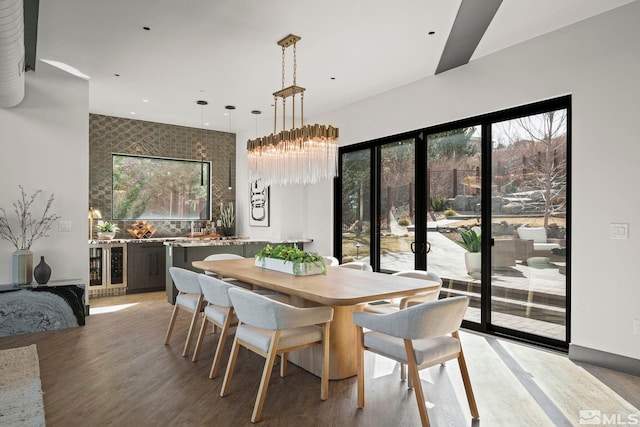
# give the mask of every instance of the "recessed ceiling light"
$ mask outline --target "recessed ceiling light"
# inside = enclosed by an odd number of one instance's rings
[[[131,114],[131,115],[135,115],[136,113],[132,111]]]
[[[336,78],[334,77],[330,77],[331,80],[336,80]]]
[[[236,108],[235,106],[231,105],[227,105],[226,104],[225,109],[230,110],[235,110]]]
[[[116,77],[120,77],[120,74],[116,73],[114,73],[115,78]]]
[[[208,102],[204,100],[198,100],[197,103],[199,105],[203,105],[201,106],[208,105]]]
[[[224,113],[224,116],[229,116],[229,113]]]
[[[435,33],[435,31],[429,31],[428,34],[430,35],[434,35]]]
[[[150,31],[150,27],[146,26],[144,26],[143,29],[147,31]]]
[[[143,104],[144,103],[148,103],[150,101],[147,99],[142,99]]]
[[[261,111],[259,110],[253,110],[252,109],[251,114],[257,115],[261,114]]]
[[[211,123],[207,122],[203,124],[206,126],[209,126],[210,124]]]

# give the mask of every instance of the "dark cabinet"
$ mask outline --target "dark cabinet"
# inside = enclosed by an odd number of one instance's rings
[[[127,260],[128,269],[127,280],[127,293],[132,293],[156,291],[160,291],[165,289],[165,274],[166,269],[165,248],[162,242],[152,242],[138,243],[128,243]]]

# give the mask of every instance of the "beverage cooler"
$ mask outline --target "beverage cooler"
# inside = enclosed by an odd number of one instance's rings
[[[106,243],[91,243],[89,246],[89,296],[94,295],[123,295],[126,290],[126,277],[127,273],[126,256],[126,244],[105,242]]]

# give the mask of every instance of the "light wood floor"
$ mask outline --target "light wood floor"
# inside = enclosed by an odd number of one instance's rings
[[[180,317],[169,347],[162,344],[171,309],[162,292],[118,297],[93,299],[90,304],[94,310],[84,327],[12,337],[0,338],[0,349],[38,344],[47,426],[248,426],[264,359],[248,351],[241,351],[228,398],[219,398],[223,374],[211,381],[207,377],[213,355],[214,335],[208,334],[199,363],[181,356],[188,316]],[[579,425],[579,410],[599,410],[605,413],[635,414],[640,418],[640,378],[600,368],[577,366],[562,355],[476,334],[462,333],[462,339],[481,418],[479,422],[472,422],[456,362],[426,370],[421,373],[433,426],[538,426]],[[398,365],[370,354],[366,357],[366,409],[357,410],[355,378],[329,382],[330,399],[324,402],[319,399],[320,383],[318,378],[291,364],[286,378],[280,378],[274,369],[260,426],[415,426],[420,424],[414,396],[399,379]],[[113,306],[118,311],[96,314],[99,306]]]

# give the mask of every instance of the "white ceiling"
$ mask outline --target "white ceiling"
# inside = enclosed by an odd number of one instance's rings
[[[290,33],[303,37],[297,46],[298,65],[297,84],[306,88],[305,116],[310,117],[432,75],[438,63],[461,0],[299,0],[188,0],[47,0],[40,1],[37,58],[67,64],[88,76],[90,92],[89,111],[94,113],[196,127],[202,127],[201,113],[211,129],[235,132],[259,127],[251,110],[261,110],[260,127],[273,122],[272,93],[281,88],[281,49],[276,42]],[[625,4],[633,0],[504,0],[471,60]],[[287,85],[291,84],[291,49],[287,49]],[[203,109],[195,103],[199,99],[207,100],[209,105]],[[227,116],[224,105],[238,107]]]

